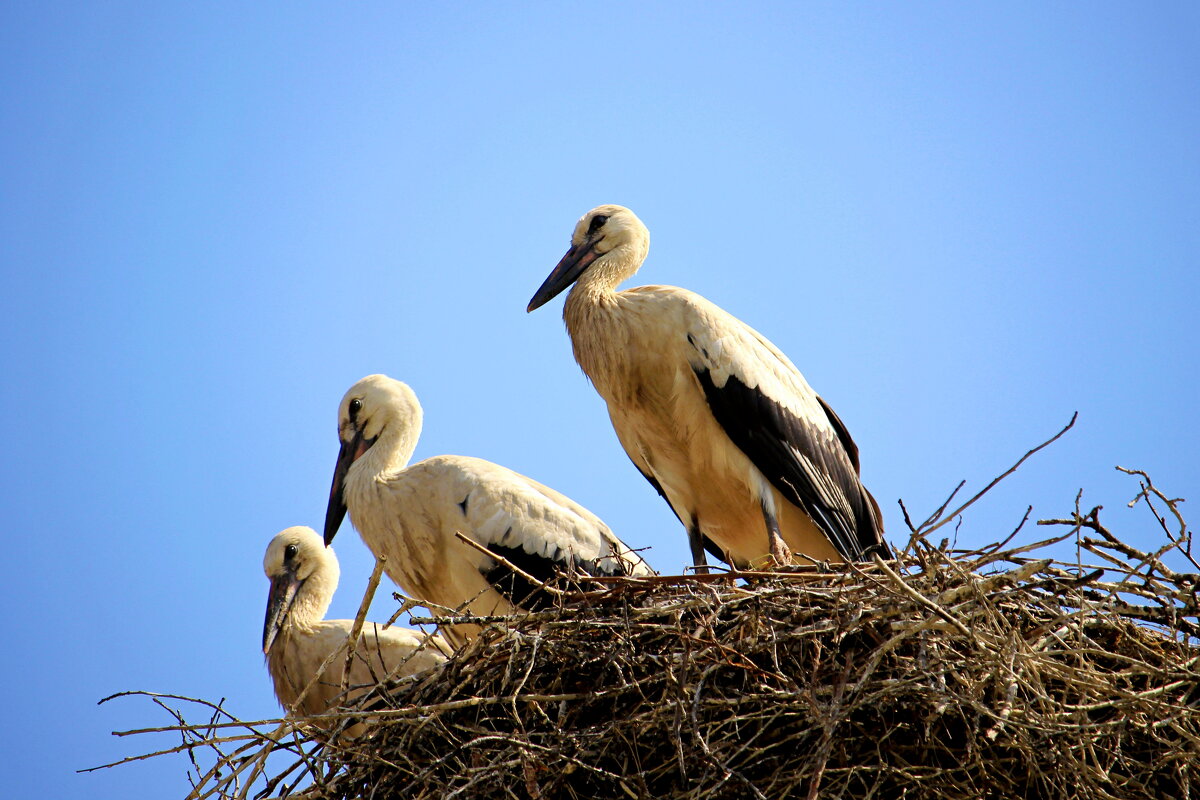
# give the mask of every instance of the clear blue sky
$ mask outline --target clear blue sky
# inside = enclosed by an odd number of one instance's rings
[[[882,504],[892,541],[903,540],[897,497],[924,517],[961,478],[975,490],[1079,411],[1079,425],[966,516],[959,543],[978,546],[1007,534],[1031,503],[1036,517],[1067,514],[1080,487],[1116,530],[1150,542],[1147,516],[1123,508],[1136,486],[1112,466],[1143,467],[1174,495],[1200,495],[1196,314],[1200,263],[1200,14],[1193,3],[870,4],[387,3],[5,3],[0,10],[0,239],[5,498],[8,722],[0,736],[6,797],[181,797],[186,791],[183,757],[82,776],[73,771],[173,743],[170,738],[117,740],[108,731],[170,722],[148,702],[94,703],[113,691],[143,689],[222,699],[244,719],[278,714],[258,647],[267,588],[259,563],[268,538],[289,524],[321,525],[336,453],[335,406],[350,383],[374,371],[410,382],[427,409],[418,458],[449,452],[487,457],[552,485],[590,507],[664,572],[684,564],[686,541],[673,516],[621,453],[600,401],[573,362],[557,302],[530,316],[523,307],[565,249],[575,218],[601,202],[632,206],[652,231],[651,254],[637,281],[681,285],[704,294],[772,338],[841,414],[861,447],[865,481]],[[331,614],[352,616],[372,562],[350,527],[337,540],[344,582]],[[372,615],[384,619],[395,607],[384,593]]]

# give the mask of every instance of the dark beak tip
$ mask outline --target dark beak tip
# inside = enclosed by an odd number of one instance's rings
[[[577,246],[573,244],[535,293],[527,307],[527,314],[544,305],[575,283],[583,272],[598,256],[594,250],[594,242],[590,241]]]
[[[339,453],[332,483],[326,512],[323,536],[324,543],[328,547],[336,535],[347,513],[347,508],[343,497],[344,487],[343,482],[356,456],[356,451],[360,440],[357,436],[354,442],[343,442]]]

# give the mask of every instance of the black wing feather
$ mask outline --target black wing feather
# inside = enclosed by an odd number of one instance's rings
[[[894,554],[882,535],[882,514],[876,499],[860,484],[861,491],[865,495],[870,533],[865,537],[863,525],[859,524],[859,542],[863,549],[862,558],[869,557],[872,552],[877,552],[882,558],[893,558]],[[854,467],[857,476],[861,473],[859,450],[841,419],[827,402],[818,395],[816,399],[824,411],[838,438],[845,449]]]
[[[861,473],[858,447],[850,436],[847,429],[836,413],[823,398],[817,395],[815,400],[819,403],[853,465],[856,475]]]
[[[818,439],[819,432],[761,391],[747,386],[735,375],[730,374],[723,387],[716,386],[707,368],[692,365],[715,418],[733,442],[785,497],[808,513],[844,558],[857,561],[871,548],[882,542],[881,526],[874,512],[874,501],[859,481],[857,451],[844,426],[822,400],[843,450],[834,452]],[[796,452],[804,454],[844,495],[847,504],[831,504],[823,498]]]
[[[490,569],[481,571],[487,581],[516,605],[527,610],[540,610],[554,606],[554,595],[542,590],[541,584],[546,583],[562,589],[570,585],[569,575],[581,573],[594,576],[629,575],[622,559],[613,560],[618,566],[614,569],[601,567],[598,561],[582,559],[561,553],[562,558],[556,559],[530,553],[520,547],[491,544],[486,549],[503,559],[537,582],[533,582],[498,560]]]

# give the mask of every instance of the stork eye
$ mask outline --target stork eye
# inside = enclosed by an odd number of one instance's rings
[[[362,401],[358,398],[353,398],[349,404],[349,414],[351,419],[353,420],[361,410],[362,406]]]
[[[608,220],[608,215],[598,215],[593,217],[589,225],[588,234],[589,235],[596,233]]]
[[[284,557],[285,561],[290,561],[297,555],[298,551],[298,546],[295,544],[289,544],[285,549]]]

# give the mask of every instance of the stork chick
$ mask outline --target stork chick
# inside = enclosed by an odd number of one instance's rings
[[[271,582],[263,633],[263,649],[277,698],[288,712],[303,716],[317,715],[353,700],[385,678],[407,677],[443,664],[451,650],[440,637],[398,627],[383,628],[369,622],[363,626],[350,667],[347,696],[341,696],[346,657],[343,646],[351,633],[353,620],[324,620],[341,573],[335,554],[311,528],[301,526],[284,529],[271,540],[264,557],[264,571]],[[329,655],[341,649],[301,700],[300,696]],[[346,729],[351,737],[362,733],[361,723]]]
[[[740,568],[765,562],[770,555],[779,564],[791,563],[794,554],[810,562],[860,560],[873,551],[887,553],[878,506],[860,481],[858,450],[847,429],[829,405],[816,394],[786,356],[754,329],[699,295],[674,286],[643,286],[616,292],[617,285],[637,272],[648,254],[649,232],[632,210],[605,204],[589,211],[575,224],[570,248],[531,299],[527,311],[533,311],[570,286],[563,313],[576,360],[605,401],[621,446],[642,474],[669,504],[687,530],[694,564],[705,565],[705,551]]]
[[[531,479],[493,463],[465,456],[436,456],[407,467],[422,429],[423,413],[415,394],[406,384],[383,375],[370,375],[355,383],[342,398],[338,414],[341,447],[331,488],[324,534],[326,544],[333,540],[347,511],[366,545],[378,557],[384,557],[387,574],[412,597],[435,607],[466,610],[474,615],[504,615],[545,605],[549,599],[539,588],[543,582],[583,575],[650,575],[653,571],[595,515],[563,495]],[[442,629],[457,644],[477,634],[477,624],[462,623]]]

